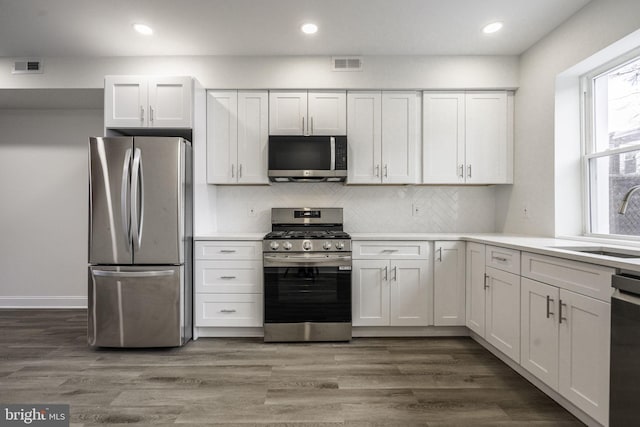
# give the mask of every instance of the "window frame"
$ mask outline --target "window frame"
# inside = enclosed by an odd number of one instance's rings
[[[593,228],[594,213],[592,211],[593,204],[591,187],[593,171],[590,167],[590,162],[595,159],[640,150],[640,141],[636,144],[619,148],[596,151],[595,107],[594,102],[595,80],[631,62],[640,61],[640,46],[627,52],[597,67],[580,77],[580,88],[581,100],[580,107],[581,129],[581,148],[582,152],[581,161],[582,172],[583,214],[583,236],[640,242],[640,236],[616,234],[594,233]]]

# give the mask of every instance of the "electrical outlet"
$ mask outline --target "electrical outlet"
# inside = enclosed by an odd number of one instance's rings
[[[256,217],[257,213],[257,211],[255,207],[250,206],[247,210],[247,213],[249,217]]]

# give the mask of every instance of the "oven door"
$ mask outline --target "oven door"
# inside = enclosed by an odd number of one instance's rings
[[[305,322],[328,323],[351,323],[351,256],[347,254],[303,254],[264,254],[264,277],[265,323],[298,323]]]

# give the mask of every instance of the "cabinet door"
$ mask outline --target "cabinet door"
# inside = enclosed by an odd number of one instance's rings
[[[230,184],[237,182],[237,148],[238,142],[237,91],[233,90],[226,91],[207,91],[207,182],[211,184]]]
[[[476,93],[467,93],[465,101],[466,121],[466,183],[508,183],[510,179],[508,171],[509,166],[508,162],[513,162],[507,128],[508,117],[506,92],[480,92]]]
[[[192,128],[193,80],[191,77],[170,76],[168,77],[150,77],[148,81],[149,92],[148,96],[149,110],[149,127],[162,128]]]
[[[431,184],[452,184],[465,183],[465,94],[461,92],[448,93],[436,92],[423,92],[423,182]]]
[[[389,326],[389,262],[385,260],[353,260],[352,292],[353,318],[352,322],[353,326]]]
[[[437,326],[452,326],[456,325],[465,326],[465,242],[461,241],[453,241],[449,242],[435,242],[434,283],[434,324]]]
[[[348,171],[348,177],[347,182],[351,184],[368,184],[381,182],[381,103],[381,92],[377,91],[369,92],[349,92],[347,96],[347,107]]]
[[[243,184],[268,184],[267,167],[268,158],[267,154],[268,138],[268,91],[238,91],[238,113],[237,158],[238,165],[237,182]]]
[[[390,291],[390,325],[395,326],[427,326],[429,323],[428,319],[429,309],[431,302],[429,296],[429,261],[399,260],[391,262],[388,276]]]
[[[559,391],[566,398],[602,424],[606,424],[608,420],[609,404],[609,359],[610,337],[610,304],[585,296],[561,289],[560,293],[559,330],[560,341],[559,362]]]
[[[308,111],[309,123],[307,133],[311,135],[328,135],[332,136],[341,135],[346,135],[346,91],[315,91],[308,93]]]
[[[382,182],[392,184],[410,184],[418,182],[419,149],[421,132],[421,124],[419,115],[420,103],[420,94],[416,92],[383,92],[382,97]]]
[[[557,309],[559,297],[559,291],[557,287],[545,284],[522,277],[521,282],[521,365],[556,391],[558,390],[558,354],[559,338]]]
[[[486,306],[486,324],[485,339],[494,346],[519,364],[520,358],[520,305],[521,301],[520,294],[520,276],[492,268],[486,267],[487,281]]]
[[[269,91],[269,134],[274,135],[308,135],[307,129],[309,125],[307,115],[307,91]]]
[[[466,249],[466,325],[474,332],[483,337],[485,336],[485,245],[471,242],[467,242]]]
[[[148,126],[148,109],[147,105],[148,93],[147,79],[140,76],[107,76],[105,79],[105,128],[139,128]]]

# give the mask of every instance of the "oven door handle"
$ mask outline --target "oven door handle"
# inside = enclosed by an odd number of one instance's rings
[[[275,255],[264,255],[264,267],[275,266],[282,266],[302,264],[311,265],[319,265],[334,264],[337,266],[351,265],[351,256],[349,255],[329,256],[331,257],[323,256],[284,256],[286,257]]]

